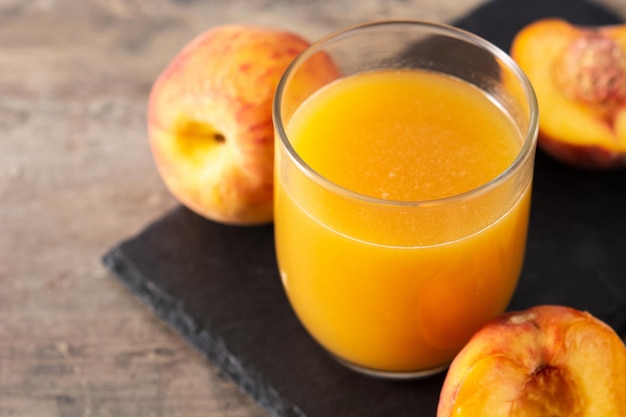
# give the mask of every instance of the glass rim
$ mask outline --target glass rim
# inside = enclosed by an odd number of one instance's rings
[[[420,207],[454,203],[461,200],[465,200],[488,191],[509,179],[531,156],[536,145],[538,133],[538,103],[534,90],[530,81],[518,65],[509,55],[496,45],[477,35],[463,29],[448,24],[421,20],[408,20],[380,20],[352,25],[333,32],[318,39],[310,45],[291,62],[281,77],[276,89],[272,105],[272,111],[275,130],[288,155],[300,172],[326,190],[335,194],[351,199],[374,205],[394,207]],[[355,31],[380,26],[393,26],[395,25],[419,26],[432,29],[434,33],[444,34],[465,41],[487,51],[505,65],[515,76],[521,84],[530,109],[529,126],[523,137],[523,144],[516,157],[509,165],[496,176],[487,182],[464,192],[441,198],[416,200],[397,200],[375,197],[355,191],[340,185],[320,174],[305,161],[294,148],[285,130],[281,112],[281,104],[287,82],[300,63],[319,50],[330,41]]]

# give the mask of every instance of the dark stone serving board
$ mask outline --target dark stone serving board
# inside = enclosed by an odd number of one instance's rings
[[[203,219],[185,208],[179,207],[147,227],[143,232],[122,242],[103,256],[106,267],[156,314],[170,325],[275,417],[373,417],[434,416],[444,374],[421,380],[406,382],[385,381],[358,375],[334,362],[304,331],[291,310],[282,289],[276,266],[272,226],[254,227],[225,226]],[[520,309],[539,304],[562,304],[586,310],[607,322],[624,336],[626,329],[626,171],[594,172],[573,169],[559,163],[539,151],[537,156],[527,257],[521,281],[510,309]],[[514,35],[522,26],[540,17],[557,16],[578,24],[618,23],[618,19],[607,11],[582,0],[496,0],[486,4],[454,24],[481,35],[507,51]],[[418,9],[408,18],[421,18]]]

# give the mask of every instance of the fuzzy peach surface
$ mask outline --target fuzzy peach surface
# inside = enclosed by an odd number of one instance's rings
[[[269,28],[237,25],[225,25],[208,30],[186,45],[157,79],[150,94],[148,112],[148,129],[154,160],[168,188],[187,207],[208,218],[226,223],[251,224],[270,222],[273,216],[273,142],[274,132],[271,109],[274,92],[281,76],[293,59],[310,44],[295,34]]]

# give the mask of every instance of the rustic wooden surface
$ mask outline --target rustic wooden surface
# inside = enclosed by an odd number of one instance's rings
[[[195,0],[0,0],[0,416],[30,417],[43,416],[204,416],[266,416],[264,412],[141,304],[101,266],[100,256],[122,239],[129,237],[177,204],[164,187],[154,167],[148,147],[145,129],[146,98],[152,81],[179,48],[197,34],[214,25],[232,22],[263,24],[296,31],[311,40],[346,25],[381,18],[415,18],[449,22],[485,0],[364,0],[360,1],[258,0],[205,1]],[[626,18],[626,3],[620,0],[603,0],[605,4]]]

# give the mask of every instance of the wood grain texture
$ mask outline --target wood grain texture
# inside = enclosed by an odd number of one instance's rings
[[[384,18],[412,18],[446,21],[459,17],[484,0],[365,0],[361,1],[255,0],[207,1],[193,0],[0,0],[0,416],[112,416],[223,417],[263,416],[267,415],[143,306],[103,268],[99,260],[103,253],[122,239],[132,235],[176,204],[161,182],[151,160],[145,129],[146,98],[153,80],[175,53],[194,36],[213,25],[233,22],[262,24],[296,31],[311,40],[352,23]],[[626,4],[620,0],[602,0],[605,4],[626,18]]]

